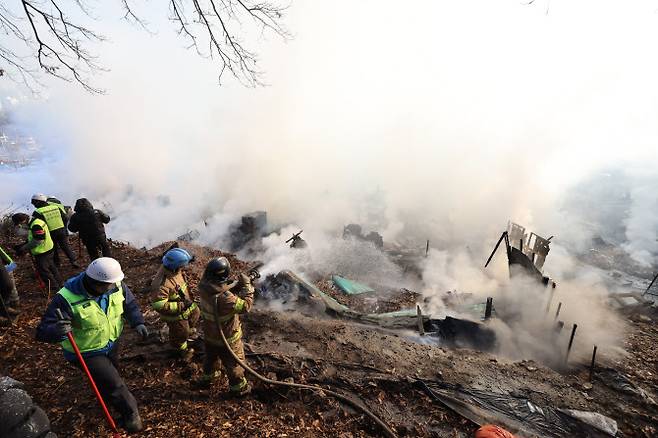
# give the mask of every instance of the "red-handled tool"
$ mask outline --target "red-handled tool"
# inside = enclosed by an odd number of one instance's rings
[[[70,331],[67,336],[83,369],[86,374],[97,399],[99,402],[104,412],[106,418],[113,432],[113,438],[120,438],[120,435],[116,425],[98,389],[90,372],[74,339],[73,335]],[[61,320],[65,319],[60,309],[56,309],[57,316]]]

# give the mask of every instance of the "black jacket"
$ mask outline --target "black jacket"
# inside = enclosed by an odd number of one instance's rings
[[[72,232],[79,232],[81,238],[87,241],[101,239],[105,239],[105,233],[104,224],[109,223],[110,217],[100,210],[94,209],[92,204],[85,198],[79,198],[76,202],[74,209],[75,213],[71,217],[68,224],[68,229]]]

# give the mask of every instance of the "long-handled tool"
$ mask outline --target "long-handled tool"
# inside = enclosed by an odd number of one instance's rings
[[[67,337],[72,346],[79,361],[83,369],[87,376],[94,393],[104,412],[106,418],[113,432],[113,438],[120,438],[120,435],[116,425],[103,399],[85,362],[71,332],[67,333]],[[60,309],[56,309],[57,315],[60,320],[64,319],[63,315]]]

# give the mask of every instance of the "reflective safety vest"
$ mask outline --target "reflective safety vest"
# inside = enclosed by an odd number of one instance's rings
[[[52,204],[43,207],[37,208],[36,211],[40,213],[44,218],[51,232],[59,229],[64,228],[64,223],[62,219],[61,212],[60,208],[56,205]]]
[[[125,299],[121,283],[116,283],[118,289],[110,295],[106,314],[99,305],[92,297],[84,297],[76,294],[63,287],[58,293],[67,301],[72,310],[72,332],[76,343],[81,353],[105,348],[110,341],[115,342],[122,333],[123,325],[123,303]],[[74,352],[71,342],[67,339],[61,342],[62,348],[69,352]]]
[[[53,249],[54,245],[53,241],[51,237],[49,229],[45,221],[36,218],[31,221],[29,226],[28,237],[28,242],[34,241],[34,237],[32,231],[32,227],[35,225],[39,225],[44,230],[45,234],[45,239],[41,241],[41,243],[35,247],[31,249],[31,254],[36,256],[37,255],[43,254]]]
[[[66,215],[66,210],[63,204],[59,203],[60,202],[51,201],[47,200],[48,204],[57,206],[61,211],[62,212]]]

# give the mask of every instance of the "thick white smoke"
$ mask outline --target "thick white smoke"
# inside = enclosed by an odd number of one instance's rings
[[[157,7],[145,10],[158,33],[156,38],[122,22],[116,10],[101,4],[96,15],[114,17],[97,22],[100,31],[113,38],[97,51],[111,71],[95,79],[109,94],[93,97],[74,85],[51,81],[47,100],[33,100],[5,83],[0,83],[4,109],[11,98],[14,124],[35,136],[46,150],[49,159],[28,170],[3,174],[2,203],[27,200],[32,192],[49,192],[70,204],[83,195],[113,215],[108,235],[149,247],[197,228],[204,244],[224,242],[229,225],[246,212],[265,209],[272,224],[297,224],[265,242],[271,268],[302,267],[306,261],[292,257],[283,243],[288,233],[302,228],[311,246],[311,262],[340,269],[350,265],[352,249],[336,238],[346,223],[355,222],[380,231],[387,241],[407,242],[421,249],[428,238],[433,246],[424,273],[426,294],[456,289],[504,296],[504,274],[483,273],[479,267],[509,218],[571,247],[587,248],[597,225],[588,220],[605,214],[583,216],[563,207],[574,185],[599,169],[624,161],[631,205],[618,217],[624,228],[624,246],[633,257],[646,264],[656,263],[656,197],[651,190],[656,180],[658,64],[650,54],[658,35],[654,7],[644,3],[620,6],[617,2],[553,2],[549,15],[543,6],[481,1],[464,3],[424,0],[412,6],[391,1],[339,1],[328,4],[293,2],[288,23],[296,38],[286,45],[274,39],[256,42],[270,87],[246,90],[230,82],[217,88],[215,65],[184,49]],[[363,272],[398,286],[403,277],[372,254],[361,257]],[[586,194],[576,204],[598,212],[607,193]],[[565,310],[578,312],[585,304],[572,303]]]

